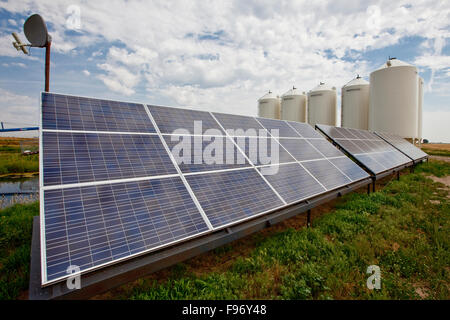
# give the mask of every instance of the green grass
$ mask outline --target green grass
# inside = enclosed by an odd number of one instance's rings
[[[0,156],[0,174],[24,173],[33,172],[39,172],[39,155],[34,155],[24,156],[19,153],[2,153]]]
[[[429,155],[441,156],[450,157],[450,151],[446,150],[426,149],[428,148],[425,147],[421,149]]]
[[[113,291],[113,297],[125,299],[341,299],[450,299],[450,210],[447,190],[424,175],[431,174],[444,176],[449,174],[450,164],[434,161],[419,165],[413,174],[403,175],[399,181],[392,181],[382,191],[370,194],[352,193],[341,200],[333,211],[314,221],[311,229],[287,230],[262,239],[250,253],[234,260],[227,270],[200,272],[189,267],[189,262],[172,267],[168,278],[159,280],[142,279],[133,284]],[[381,290],[370,290],[365,286],[368,276],[366,272],[368,265],[378,265],[381,269]],[[220,256],[220,249],[213,254]]]
[[[18,146],[4,145],[0,145],[0,153],[21,153],[21,148]]]
[[[16,299],[20,293],[28,288],[30,263],[30,254],[33,216],[39,215],[39,202],[24,205],[18,204],[0,211],[0,300],[9,299]]]
[[[442,177],[450,175],[450,164],[446,162],[442,161],[436,161],[435,160],[428,162],[424,163],[419,166],[416,167],[415,172],[417,173],[421,173],[430,174],[438,177]]]

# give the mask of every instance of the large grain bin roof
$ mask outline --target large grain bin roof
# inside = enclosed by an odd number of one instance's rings
[[[394,59],[390,59],[385,62],[382,66],[375,70],[376,71],[381,70],[386,68],[395,67],[405,66],[414,67],[414,66],[410,64],[395,58]]]
[[[335,90],[336,88],[322,82],[320,84],[311,90],[310,91],[310,92],[321,91],[328,91]]]
[[[343,86],[346,87],[360,85],[369,85],[369,82],[360,77],[358,77],[350,81],[346,84]]]
[[[270,91],[264,95],[260,98],[259,97],[258,101],[268,99],[278,99],[278,96],[272,92]]]
[[[303,91],[303,93],[298,89],[294,87],[283,94],[282,95],[281,97],[290,96],[303,95],[305,94]]]

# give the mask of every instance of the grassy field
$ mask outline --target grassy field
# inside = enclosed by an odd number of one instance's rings
[[[21,155],[20,141],[26,141],[31,139],[21,138],[4,137],[0,139],[0,175],[14,174],[23,173],[34,173],[39,171],[39,155],[33,155],[25,156]]]
[[[450,157],[450,144],[422,144],[422,150],[430,155]]]
[[[413,175],[406,170],[399,181],[385,181],[386,186],[378,185],[378,192],[367,195],[364,189],[313,210],[313,229],[304,228],[305,215],[298,216],[260,232],[108,292],[94,298],[99,299],[334,299],[450,299],[450,215],[448,186],[432,180],[448,181],[450,173],[450,163],[431,161],[417,167]],[[0,299],[13,299],[26,297],[28,278],[32,216],[39,214],[38,203],[28,205],[19,205],[0,211]],[[369,265],[378,265],[381,269],[381,290],[369,290],[366,286],[367,277],[366,270]]]
[[[0,211],[0,300],[9,299],[16,299],[28,288],[30,261],[31,235],[32,233],[32,220],[34,216],[39,214],[39,202],[25,205],[17,204],[9,208]]]

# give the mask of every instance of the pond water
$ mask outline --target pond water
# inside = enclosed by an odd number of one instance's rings
[[[39,199],[39,176],[34,176],[28,177],[20,176],[16,176],[0,177],[0,208],[4,208],[12,205],[18,203],[26,203],[35,201]]]

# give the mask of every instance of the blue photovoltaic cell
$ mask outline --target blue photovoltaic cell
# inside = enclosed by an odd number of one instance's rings
[[[381,150],[373,145],[369,145],[366,141],[360,140],[348,140],[350,141],[355,145],[363,152],[360,153],[365,153],[380,152]]]
[[[326,191],[314,178],[297,163],[291,164],[284,164],[273,166],[259,167],[258,169],[287,203],[292,203],[309,198],[310,197]]]
[[[393,168],[401,165],[405,163],[403,157],[404,155],[392,151],[390,152],[377,153],[371,154],[371,157],[380,163],[382,163],[385,167],[389,168]],[[410,161],[409,158],[406,162]]]
[[[334,140],[336,143],[338,145],[343,149],[349,153],[352,154],[359,154],[365,152],[361,149],[351,141],[350,140],[342,139],[334,139]]]
[[[250,165],[241,152],[236,147],[231,139],[227,137],[202,137],[165,135],[164,138],[176,161],[183,173],[218,170],[245,167],[249,167]]]
[[[161,133],[166,134],[178,133],[187,134],[197,134],[220,135],[224,135],[224,133],[215,119],[207,112],[200,111],[157,106],[148,106],[151,113]],[[210,129],[214,129],[213,132],[204,132]]]
[[[280,138],[279,141],[282,146],[294,157],[299,161],[318,159],[325,158],[304,139],[296,139]]]
[[[342,158],[338,158],[330,159],[331,162],[337,167],[346,175],[351,179],[354,181],[356,181],[364,178],[368,178],[369,176],[366,171],[365,171],[353,161],[346,157],[340,157]]]
[[[169,243],[187,238],[208,230],[207,226],[180,178],[177,177],[142,181],[71,188],[44,191],[45,225],[45,247],[47,282],[67,275],[66,270],[69,265],[79,266],[82,271],[150,250]]]
[[[283,205],[281,201],[267,184],[256,171],[254,168],[238,170],[186,176],[188,182],[214,228],[219,227],[251,217]]]
[[[54,132],[42,132],[43,144],[43,180],[45,186],[96,181],[173,174],[177,173],[159,137],[155,135],[121,134]]]
[[[323,139],[323,136],[319,133],[310,125],[306,123],[303,123],[291,121],[287,121],[291,127],[293,127],[302,137],[307,138],[319,138]]]
[[[142,104],[129,103],[80,97],[71,96],[49,93],[42,93],[42,128],[47,129],[70,130],[95,131],[134,132],[141,132],[145,133],[152,132],[156,132]]]
[[[352,182],[327,160],[320,160],[318,161],[306,162],[302,163],[309,172],[318,180],[329,190],[331,190],[344,185],[351,183]]]
[[[301,136],[284,121],[272,119],[261,118],[257,118],[258,121],[270,132],[272,136],[279,137],[299,137]],[[275,135],[275,131],[273,130],[278,130],[278,135]]]
[[[326,157],[328,158],[335,157],[340,157],[344,156],[344,154],[329,142],[327,140],[323,139],[309,139],[311,140],[307,140]]]
[[[213,113],[216,118],[220,123],[225,130],[232,136],[247,136],[249,137],[254,136],[258,136],[262,129],[265,133],[265,129],[252,117],[235,115],[218,113]]]
[[[380,163],[375,160],[374,158],[369,155],[361,154],[353,156],[376,175],[377,174],[387,170],[389,168],[387,168]]]
[[[341,134],[341,130],[345,129],[332,126],[320,125],[316,125],[318,128],[330,138],[334,140],[338,139],[342,139],[346,138],[343,133],[344,133],[343,130]]]
[[[250,160],[254,165],[274,164],[278,163],[295,162],[295,159],[289,155],[289,154],[274,138],[242,137],[238,137],[234,139],[240,148]]]

